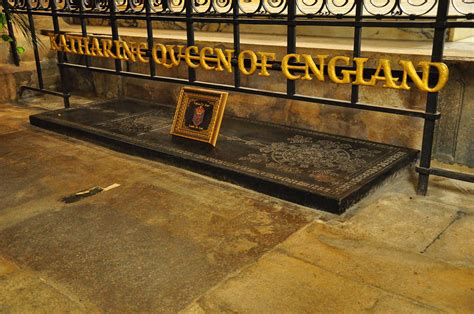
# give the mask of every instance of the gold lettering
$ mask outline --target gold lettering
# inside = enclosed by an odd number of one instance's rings
[[[60,36],[59,34],[59,39],[60,45],[62,49],[61,49],[62,51],[70,53],[71,51],[67,44],[67,40],[65,35],[61,34]]]
[[[102,46],[102,52],[104,57],[110,57],[108,58],[118,59],[118,56],[114,54],[111,50],[111,49],[113,45],[112,40],[108,39],[103,39],[101,40]]]
[[[141,42],[137,42],[139,43],[132,42],[130,46],[130,48],[132,52],[140,62],[145,63],[149,63],[149,61],[143,57],[141,49],[144,48],[144,49],[148,49],[148,47],[147,43]]]
[[[216,54],[217,58],[217,65],[215,70],[218,71],[223,71],[225,67],[227,72],[232,73],[232,67],[231,65],[232,55],[234,52],[234,50],[225,49],[226,56],[220,48],[215,48],[214,50]]]
[[[380,59],[379,62],[378,66],[374,75],[372,76],[370,81],[368,85],[376,85],[377,81],[380,80],[385,81],[384,87],[398,89],[402,88],[400,86],[396,85],[398,78],[393,78],[391,69],[390,60],[386,59]],[[383,69],[384,74],[381,78],[380,73]]]
[[[129,60],[133,62],[136,62],[136,58],[134,53],[130,48],[127,43],[128,42],[121,42],[121,44],[123,48],[123,59],[128,61]],[[132,45],[134,44],[132,43],[131,43]]]
[[[120,60],[124,60],[128,61],[124,54],[122,57],[121,51],[122,45],[122,41],[118,40],[114,40],[113,43],[115,47],[116,58]]]
[[[305,66],[293,65],[289,64],[290,59],[294,58],[297,63],[301,62],[300,61],[300,54],[288,54],[283,57],[281,67],[282,67],[282,71],[284,75],[287,79],[294,80],[300,79],[301,75],[300,74],[296,75],[292,74],[289,70],[303,70],[303,72],[306,68]]]
[[[50,43],[50,49],[53,50],[59,51],[61,50],[56,41],[57,39],[57,35],[53,33],[49,33]]]
[[[166,64],[167,55],[167,51],[166,47],[162,44],[155,44],[152,50],[152,58],[155,63],[159,65],[163,65],[168,68],[169,68]],[[161,50],[161,59],[158,58],[158,50]]]
[[[407,83],[407,76],[410,77],[417,88],[423,91],[432,92],[436,92],[440,90],[444,87],[447,82],[449,75],[449,70],[445,63],[432,62],[428,62],[424,61],[417,64],[422,70],[422,78],[419,77],[412,62],[402,60],[399,62],[402,66],[404,71],[403,76],[401,87],[403,89],[409,90],[410,88]],[[429,71],[431,66],[433,66],[437,69],[439,74],[438,81],[434,87],[429,87]]]
[[[409,77],[418,90],[434,93],[441,90],[447,83],[449,76],[449,70],[446,64],[438,62],[421,61],[416,66],[410,61],[402,60],[398,62],[404,71],[401,79],[393,76],[391,63],[389,59],[379,59],[375,72],[368,81],[364,79],[365,66],[369,58],[355,57],[352,62],[348,56],[334,56],[326,63],[329,55],[316,55],[313,59],[312,55],[292,53],[284,56],[281,62],[281,71],[288,80],[312,80],[314,76],[318,81],[325,81],[325,74],[326,66],[329,79],[333,82],[339,84],[350,84],[366,86],[375,86],[379,81],[383,81],[383,88],[410,90],[408,83]],[[50,50],[89,56],[111,58],[134,62],[148,63],[152,60],[157,64],[169,69],[180,65],[184,57],[187,66],[191,68],[201,67],[206,70],[233,73],[233,68],[232,60],[235,50],[209,47],[198,48],[198,46],[171,45],[155,44],[151,50],[151,57],[143,50],[151,48],[144,42],[127,42],[119,40],[101,39],[90,37],[49,33]],[[269,70],[276,59],[276,54],[269,52],[255,52],[251,50],[244,50],[237,57],[237,65],[240,72],[245,75],[253,75],[260,68],[259,76],[266,77],[270,76]],[[435,68],[438,73],[438,78],[436,82],[430,79],[430,74]],[[339,77],[336,70],[339,65],[342,69]],[[354,67],[348,67],[351,63]]]
[[[365,81],[364,78],[364,68],[365,64],[368,60],[368,58],[364,58],[356,57],[352,60],[354,60],[356,67],[355,75],[355,79],[352,84],[359,85],[367,86],[370,85],[375,85],[375,83],[371,81]]]
[[[86,55],[90,56],[89,43],[89,39],[88,37],[70,36],[70,38],[73,38],[77,44],[77,48],[76,53],[80,55]]]
[[[191,47],[187,47],[185,51],[185,60],[187,65],[192,68],[197,68],[201,65],[198,63],[194,63],[191,61],[195,60],[199,61],[200,59],[199,55],[198,57],[199,51],[199,50],[197,46],[189,46]],[[193,54],[196,54],[196,56],[191,55],[191,51],[195,53]]]
[[[173,67],[174,66],[179,66],[180,62],[181,62],[181,58],[183,54],[182,51],[184,48],[184,46],[182,45],[177,45],[178,51],[175,55],[174,46],[175,45],[166,45],[167,50],[169,54],[171,63],[169,68]],[[176,56],[177,54],[177,58]]]
[[[325,59],[329,56],[325,55],[317,55],[317,56],[319,63],[319,69],[316,65],[313,59],[310,55],[304,54],[302,56],[305,62],[305,75],[300,79],[305,80],[312,80],[312,78],[310,74],[309,73],[309,69],[314,74],[319,81],[324,81],[325,79],[324,75]]]
[[[239,54],[238,58],[238,62],[239,70],[245,75],[251,75],[256,72],[257,66],[257,56],[253,51],[249,50],[244,50]],[[250,58],[250,67],[248,71],[245,67],[245,57],[247,54]]]
[[[191,52],[194,52],[195,55],[199,54],[199,48],[196,46],[190,46],[189,48],[188,46],[184,52],[184,58],[188,67],[192,68],[194,69],[199,67],[199,63],[194,63],[191,61],[195,60],[199,61],[199,56],[195,56],[191,55]]]
[[[92,46],[90,50],[92,56],[97,56],[102,57],[104,56],[101,49],[98,39],[94,37],[93,39],[92,37]]]
[[[440,91],[446,84],[448,80],[449,76],[449,69],[447,65],[443,63],[439,62],[430,62],[422,61],[424,62],[419,62],[418,66],[421,66],[423,70],[424,76],[426,75],[426,91],[433,93],[436,92]],[[439,75],[438,77],[438,81],[434,87],[430,88],[428,84],[429,69],[431,66],[435,67],[437,70]]]
[[[211,56],[207,56],[206,53],[213,54],[214,54],[214,49],[209,47],[205,47],[201,49],[200,54],[200,64],[203,69],[208,70],[213,70],[217,67],[213,66],[211,66],[207,64],[207,61],[212,61],[217,62],[217,58]]]
[[[88,37],[84,37],[82,41],[84,50],[84,54],[88,56],[92,55],[91,54],[91,53],[89,49],[89,39]]]
[[[337,77],[336,72],[336,65],[337,61],[341,60],[344,61],[345,65],[349,65],[350,59],[349,57],[343,56],[336,56],[331,59],[328,64],[328,73],[330,80],[334,82],[334,83],[343,84],[351,83],[351,79],[350,75],[355,73],[355,71],[349,70],[342,70],[341,72],[343,75],[342,79]]]
[[[270,75],[267,70],[268,66],[272,67],[268,64],[269,58],[272,62],[273,61],[276,59],[276,55],[275,53],[263,52],[258,52],[258,53],[260,56],[261,60],[260,64],[261,70],[259,74],[257,75],[262,76],[266,76],[264,77],[270,76]]]
[[[78,50],[77,52],[76,47],[77,37],[73,36],[67,36],[67,39],[69,42],[71,52],[75,54],[78,54]],[[79,39],[80,41],[80,36]]]

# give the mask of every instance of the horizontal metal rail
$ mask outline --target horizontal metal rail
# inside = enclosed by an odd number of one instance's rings
[[[26,89],[31,91],[43,93],[51,95],[60,97],[64,97],[65,95],[61,92],[51,90],[44,88],[38,88],[29,86],[21,85],[19,91],[19,96],[21,97]],[[65,96],[70,97],[70,93]]]
[[[297,18],[292,22],[298,26],[320,26],[343,27],[372,27],[377,28],[381,27],[386,28],[432,28],[439,27],[433,17],[430,17],[428,21],[361,21],[345,20],[341,19],[337,20],[328,20],[326,16],[320,20],[301,17]],[[203,17],[199,16],[188,17],[180,15],[169,15],[151,14],[147,16],[138,13],[132,14],[117,13],[114,17],[118,20],[128,20],[132,19],[139,20],[145,20],[149,19],[153,21],[183,22],[190,21],[198,23],[232,23],[234,17],[230,16]],[[250,25],[288,25],[288,22],[280,16],[280,18],[263,17],[249,18],[242,14],[243,18],[239,18],[239,24]],[[474,21],[464,20],[466,21],[448,21],[441,26],[445,27],[468,28],[474,27]],[[102,19],[108,17],[108,14],[100,13],[82,13],[81,17],[86,18]],[[57,12],[57,16],[64,17],[80,17],[79,12]],[[52,16],[52,13],[48,11],[32,11],[31,15]],[[12,13],[27,14],[27,10],[11,10]]]
[[[339,100],[309,96],[297,94],[292,95],[282,92],[261,90],[247,87],[236,87],[232,85],[197,81],[189,83],[188,79],[162,76],[152,76],[145,74],[123,71],[118,72],[114,69],[109,69],[91,66],[87,66],[73,63],[63,63],[62,66],[79,69],[87,69],[91,71],[136,78],[165,82],[192,85],[201,87],[214,88],[230,91],[247,93],[257,95],[274,97],[304,101],[321,104],[342,107],[387,113],[412,117],[435,120],[440,117],[439,112],[432,114],[416,110],[373,105],[361,103],[353,103],[349,101]]]
[[[446,169],[438,168],[434,167],[428,168],[420,167],[416,167],[417,172],[423,174],[430,175],[434,175],[449,178],[462,181],[474,183],[474,175],[472,174],[454,171]]]

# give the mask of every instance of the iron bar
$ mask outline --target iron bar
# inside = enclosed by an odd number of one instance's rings
[[[426,175],[432,175],[444,177],[453,179],[463,181],[474,183],[474,175],[472,174],[458,172],[440,168],[430,167],[432,168],[417,167],[416,169],[418,173]]]
[[[362,20],[362,16],[363,4],[362,0],[356,0],[356,5],[355,24],[354,28],[353,49],[353,58],[360,57],[361,55],[362,27],[360,23]],[[352,85],[351,90],[351,103],[357,103],[359,100],[359,85]],[[353,60],[353,68],[355,69],[356,65]]]
[[[233,38],[234,58],[233,56],[234,61],[237,61],[237,57],[240,52],[240,34],[239,7],[238,0],[233,0],[232,4],[233,16]],[[233,66],[234,76],[234,84],[235,88],[239,88],[241,84],[241,78],[240,73],[237,62],[234,62]]]
[[[70,108],[69,100],[70,96],[68,86],[68,74],[64,65],[65,61],[65,53],[62,51],[58,51],[57,56],[60,78],[62,88],[63,100],[65,108]],[[54,34],[59,35],[60,33],[59,20],[56,9],[56,1],[51,1],[52,20],[53,24]]]
[[[287,54],[291,54],[296,53],[296,27],[295,23],[296,9],[296,0],[287,0],[287,12],[288,10],[287,17]],[[294,95],[296,92],[296,84],[295,80],[287,79],[287,95],[290,96]]]
[[[43,89],[39,88],[33,87],[23,85],[21,86],[20,87],[19,94],[21,98],[21,96],[25,90],[31,90],[29,91],[39,92],[43,93],[60,97],[62,97],[64,96],[62,92],[54,91],[42,88]]]
[[[446,23],[449,7],[449,1],[441,1],[438,5],[437,18],[437,23],[438,27],[435,30],[433,41],[432,55],[431,60],[433,62],[442,62],[446,32]],[[436,120],[426,119],[424,123],[423,135],[421,152],[419,165],[423,168],[430,168],[431,162]],[[438,93],[428,93],[427,97],[426,110],[427,113],[433,113],[437,112],[438,98]],[[429,174],[424,173],[420,173],[418,182],[417,193],[422,195],[426,195],[428,188]]]
[[[147,41],[148,49],[150,50],[154,46],[153,29],[153,23],[150,17],[151,15],[150,1],[144,1],[145,3],[146,20],[147,36]],[[156,71],[155,64],[151,58],[150,59],[149,66],[150,76],[152,77],[156,75]]]
[[[34,55],[36,69],[39,89],[42,90],[44,89],[44,85],[42,71],[42,67],[41,65],[37,42],[36,31],[33,15],[31,13],[31,6],[30,1],[26,1],[27,10],[29,26],[31,31],[31,36]]]
[[[185,2],[186,20],[186,29],[187,47],[195,45],[194,28],[194,22],[192,18],[193,5],[192,1],[195,1],[193,0],[184,0]],[[189,82],[193,82],[196,81],[196,73],[194,69],[190,67],[188,67],[188,78]]]
[[[110,20],[111,32],[112,36],[112,40],[119,40],[119,34],[117,21],[116,16],[116,4],[115,0],[109,0]],[[117,59],[115,61],[115,70],[118,74],[119,73],[121,72],[122,68],[121,60]]]
[[[129,77],[165,82],[191,85],[210,88],[216,88],[229,91],[241,92],[264,96],[278,97],[287,99],[291,99],[321,104],[357,109],[380,112],[405,116],[435,120],[439,118],[439,113],[430,113],[428,114],[423,111],[391,107],[384,107],[361,103],[353,104],[349,101],[338,100],[325,98],[308,96],[296,94],[289,97],[286,93],[271,91],[261,90],[245,87],[241,87],[237,88],[232,85],[202,82],[199,81],[189,82],[185,79],[160,76],[156,76],[152,78],[145,74],[123,71],[119,73],[111,69],[92,67],[87,68],[92,71],[119,75]],[[83,65],[71,63],[65,63],[64,66],[80,69],[87,69]]]
[[[81,26],[81,32],[83,37],[87,37],[87,31],[86,20],[84,16],[84,10],[83,5],[81,2],[79,5],[79,15]],[[84,56],[85,59],[84,60],[85,65],[88,66],[90,65],[90,60],[88,56]]]

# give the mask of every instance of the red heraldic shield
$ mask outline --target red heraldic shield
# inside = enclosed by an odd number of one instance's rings
[[[193,123],[196,127],[200,125],[203,121],[205,110],[203,106],[199,106],[195,108],[193,117],[192,119]]]

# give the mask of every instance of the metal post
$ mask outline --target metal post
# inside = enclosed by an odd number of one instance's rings
[[[287,16],[287,54],[296,53],[296,26],[295,22],[296,12],[296,0],[287,0],[288,9]],[[296,93],[296,84],[294,80],[287,79],[287,95],[291,96]]]
[[[421,195],[426,195],[428,187],[429,177],[429,170],[431,165],[431,160],[435,129],[436,120],[431,117],[426,117],[424,123],[423,136],[420,161],[420,168],[428,170],[423,172],[419,172],[419,177],[417,193]],[[438,1],[438,6],[434,36],[431,61],[434,62],[442,62],[446,32],[446,24],[450,0],[442,1]],[[438,97],[438,93],[428,93],[426,107],[426,112],[430,114],[435,114],[437,111]]]
[[[70,108],[69,97],[70,97],[69,90],[67,85],[69,80],[68,79],[68,75],[64,64],[65,60],[65,53],[62,51],[58,51],[57,56],[61,82],[63,98],[65,108]],[[56,1],[51,1],[51,5],[52,17],[54,33],[58,36],[60,32],[59,22],[57,12]]]
[[[239,12],[240,11],[239,4],[239,0],[233,0],[232,7],[233,5],[233,38],[234,56],[233,60],[234,72],[234,84],[235,88],[239,88],[241,83],[241,78],[240,73],[237,62],[238,56],[240,52],[240,35]]]
[[[116,13],[116,4],[115,0],[109,0],[110,18],[111,31],[112,35],[112,40],[119,40],[119,35],[117,22]],[[122,67],[121,60],[117,59],[115,61],[115,70],[118,74],[122,71]],[[121,53],[118,51],[116,51],[116,53]]]
[[[360,24],[362,20],[363,0],[356,0],[355,24],[354,29],[353,55],[353,58],[361,56],[361,46],[362,28]],[[352,85],[351,90],[351,103],[356,104],[359,100],[359,85]],[[356,65],[354,61],[353,66],[355,70]]]
[[[187,41],[187,45],[188,47],[193,46],[195,45],[194,28],[192,18],[193,6],[191,2],[195,0],[185,0],[186,22]],[[196,74],[195,69],[189,67],[188,72],[188,78],[189,82],[195,82],[196,80]]]
[[[32,42],[34,55],[37,74],[38,84],[39,89],[44,89],[44,85],[41,65],[39,52],[38,50],[36,33],[34,19],[31,10],[31,5],[30,1],[26,1],[28,19],[31,32]]]
[[[87,29],[86,22],[84,16],[84,2],[83,0],[79,0],[79,17],[80,19],[82,36],[85,37],[87,37]],[[85,59],[84,63],[88,68],[90,65],[90,63],[89,56],[86,55],[84,61]]]
[[[156,75],[156,71],[155,64],[152,57],[152,50],[154,45],[153,32],[153,26],[151,18],[151,6],[150,1],[153,1],[151,0],[144,0],[145,2],[146,18],[147,34],[147,38],[148,52],[149,62],[150,76],[152,77]]]

